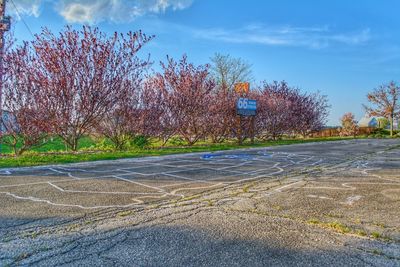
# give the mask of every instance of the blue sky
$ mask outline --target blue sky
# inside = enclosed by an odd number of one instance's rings
[[[40,32],[41,27],[46,26],[55,32],[59,31],[67,24],[77,25],[88,24],[95,25],[107,32],[136,30],[140,29],[147,34],[153,34],[157,37],[144,49],[143,53],[150,53],[156,69],[159,61],[165,59],[167,55],[178,58],[185,52],[191,61],[200,64],[208,63],[210,58],[215,52],[228,53],[235,57],[240,57],[252,64],[253,72],[256,83],[263,81],[284,80],[309,92],[319,91],[327,96],[332,107],[328,125],[338,125],[340,116],[347,112],[353,112],[359,120],[364,114],[362,103],[366,103],[366,94],[378,85],[391,80],[398,81],[400,76],[400,21],[397,14],[400,9],[400,0],[325,0],[270,0],[266,1],[254,0],[124,0],[9,0],[7,8],[13,18],[15,36],[19,41],[33,39],[21,19],[22,18],[34,34]],[[16,14],[13,1],[17,7],[20,17]]]

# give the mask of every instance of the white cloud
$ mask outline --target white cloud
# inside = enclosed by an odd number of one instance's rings
[[[11,14],[14,18],[18,19],[22,19],[18,16],[23,16],[25,15],[37,17],[40,15],[40,8],[43,1],[41,0],[13,0],[13,2],[9,1],[7,3],[7,10],[6,8],[7,13]]]
[[[366,29],[356,32],[342,33],[338,33],[331,30],[327,26],[319,27],[295,27],[289,26],[273,27],[265,26],[258,24],[255,24],[237,29],[229,30],[220,28],[195,30],[192,31],[193,35],[198,38],[233,43],[248,43],[272,46],[291,46],[306,47],[316,49],[327,47],[334,44],[357,45],[363,44],[367,42],[371,39],[370,30]]]
[[[347,44],[351,44],[355,45],[367,42],[370,38],[370,29],[368,28],[366,29],[365,29],[360,32],[353,34],[346,34],[348,35],[343,34],[333,35],[330,39],[334,41],[341,42]]]
[[[94,24],[102,21],[123,22],[128,22],[147,14],[158,14],[163,13],[170,9],[174,11],[188,8],[194,0],[57,0],[53,1],[47,0],[15,0],[8,2],[7,12],[19,19],[18,12],[20,16],[31,16],[38,17],[40,14],[40,10],[42,5],[51,3],[59,14],[69,23],[85,23]],[[16,6],[15,9],[13,2]]]
[[[178,10],[184,9],[190,6],[193,0],[61,0],[57,6],[57,10],[66,21],[72,23],[87,23],[91,24],[100,22],[102,21],[123,22],[131,21],[141,16],[148,14],[157,14],[166,12],[167,9]]]

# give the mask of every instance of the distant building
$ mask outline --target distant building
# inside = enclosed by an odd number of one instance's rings
[[[378,128],[379,126],[379,119],[383,119],[383,117],[370,117],[366,114],[358,123],[359,127],[373,127]],[[399,129],[399,120],[395,119],[393,123],[393,128],[395,129]],[[388,129],[390,128],[390,124],[389,124],[384,128]]]
[[[378,118],[376,117],[368,117],[366,114],[358,123],[359,127],[378,127]]]

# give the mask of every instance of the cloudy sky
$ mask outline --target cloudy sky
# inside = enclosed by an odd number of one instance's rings
[[[337,0],[324,1],[316,0],[271,0],[265,1],[251,0],[66,0],[8,0],[7,5],[8,12],[13,18],[13,31],[18,41],[33,39],[31,33],[40,33],[41,27],[46,26],[55,32],[59,31],[68,23],[78,27],[83,24],[95,25],[106,32],[138,30],[157,37],[144,49],[143,53],[150,53],[156,69],[160,60],[165,60],[167,54],[174,57],[179,57],[186,52],[190,60],[198,64],[207,63],[215,52],[228,53],[236,57],[240,57],[252,63],[256,83],[261,81],[284,80],[309,92],[320,91],[328,96],[332,108],[329,120],[329,125],[337,125],[341,115],[346,112],[354,112],[360,120],[364,112],[361,104],[366,102],[366,93],[382,83],[392,80],[400,81],[400,21],[397,13],[400,8],[400,0],[365,0],[359,1]]]

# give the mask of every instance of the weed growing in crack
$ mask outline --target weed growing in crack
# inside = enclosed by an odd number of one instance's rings
[[[377,239],[382,237],[382,235],[378,232],[372,232],[371,235],[373,238],[377,238]]]
[[[133,212],[131,211],[125,211],[121,212],[118,212],[117,215],[119,217],[125,217],[133,214]]]
[[[355,234],[363,237],[367,236],[367,233],[363,230],[359,230],[361,229],[357,230],[356,229]]]
[[[207,206],[211,207],[214,206],[214,202],[213,201],[208,199],[207,201],[206,199],[207,205]]]
[[[376,226],[377,226],[381,228],[386,228],[386,225],[383,223],[376,222],[372,224]]]
[[[23,253],[19,254],[19,255],[15,257],[15,261],[18,262],[28,258],[30,255],[29,253]]]

